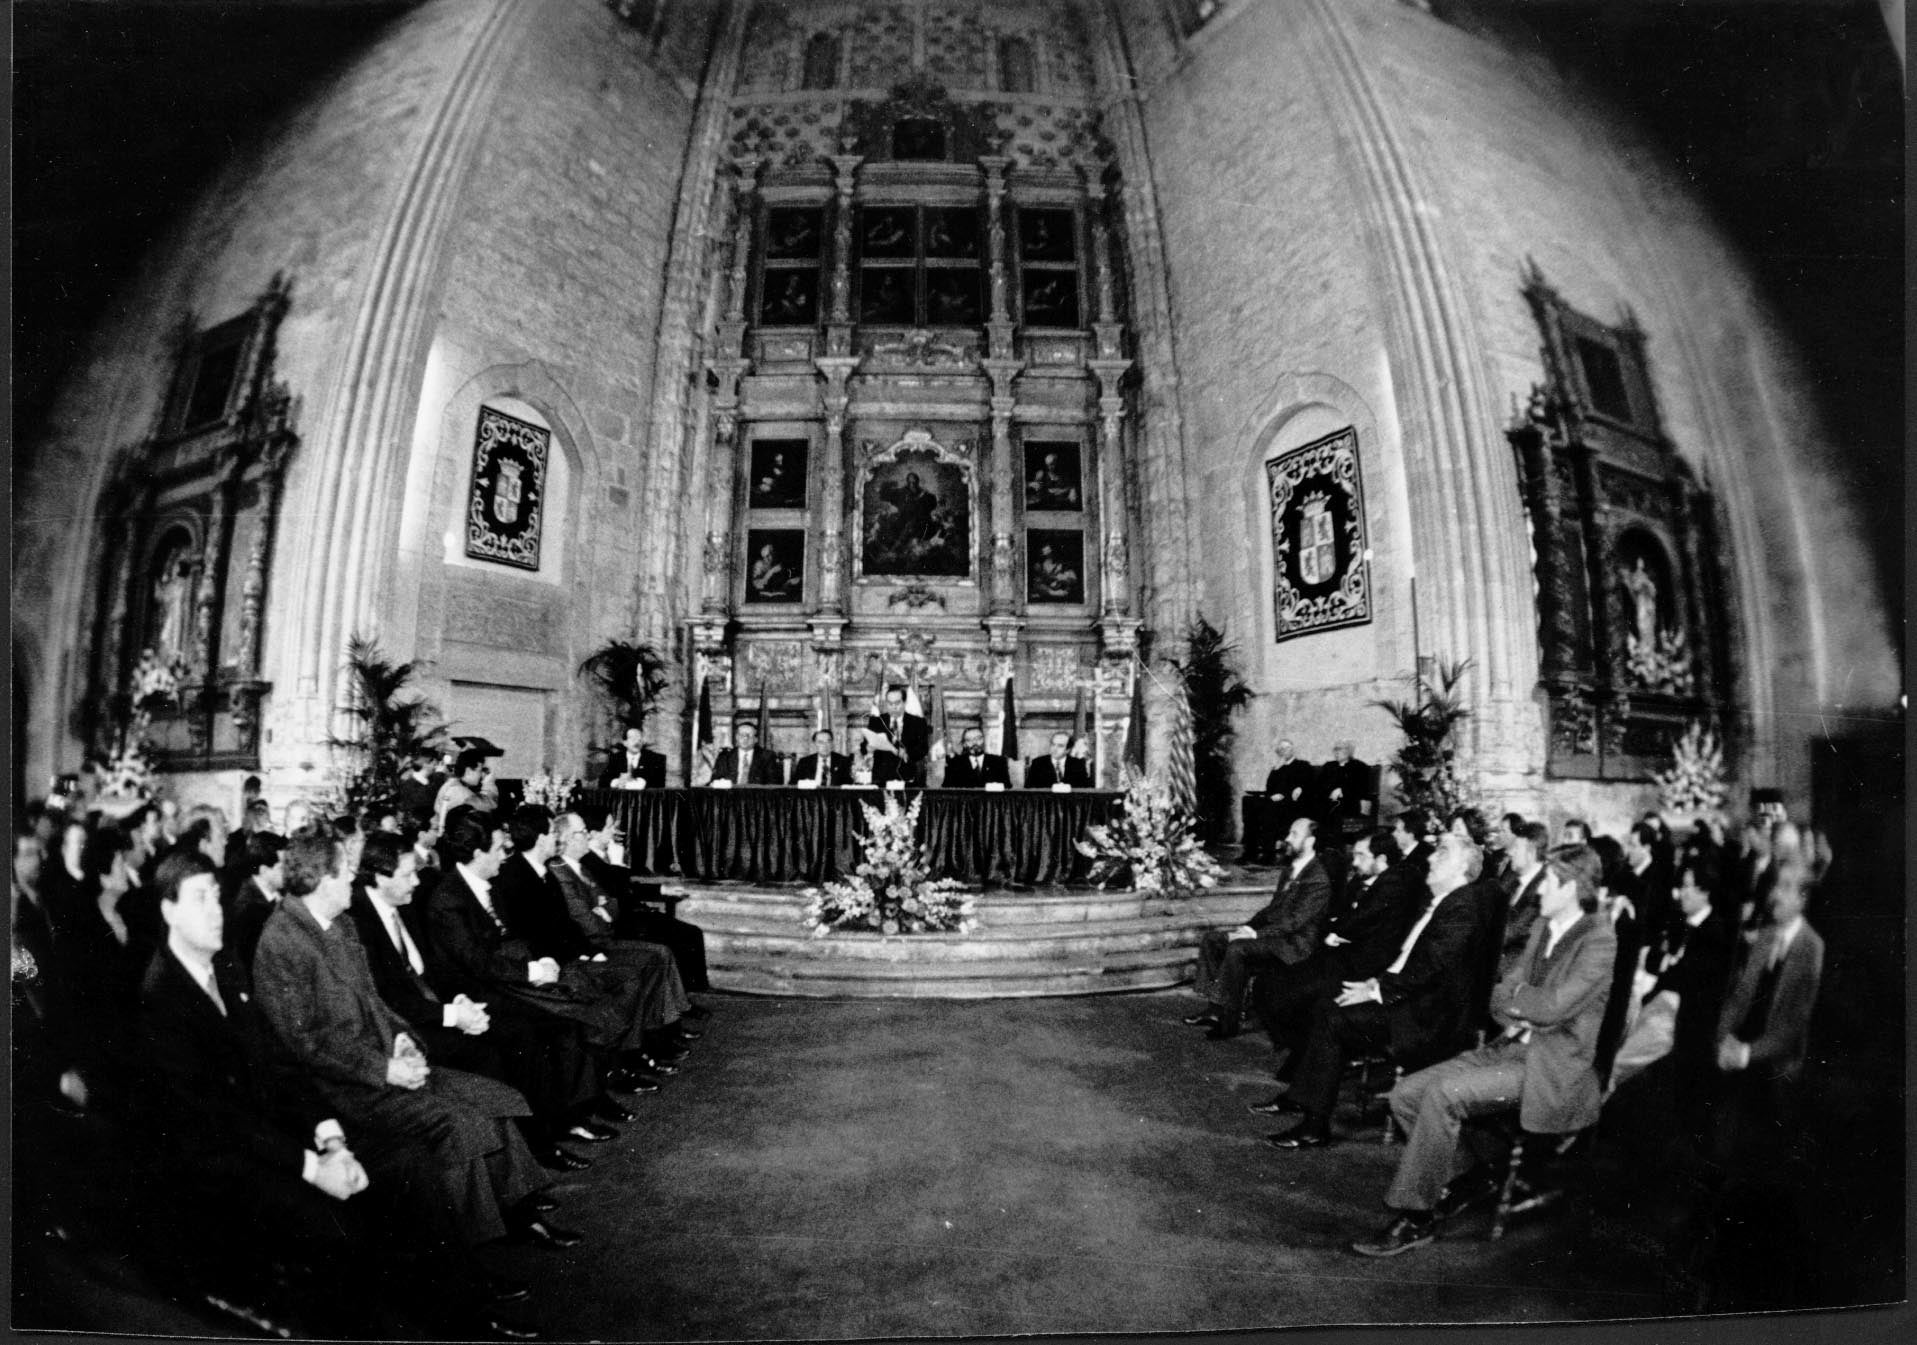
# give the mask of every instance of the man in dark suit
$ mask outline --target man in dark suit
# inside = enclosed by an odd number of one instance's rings
[[[439,1198],[432,1156],[422,1144],[356,1134],[351,1148],[337,1111],[288,1060],[223,951],[223,920],[213,866],[200,855],[184,854],[162,862],[155,874],[165,936],[144,976],[137,1024],[156,1212],[162,1223],[155,1238],[183,1261],[198,1259],[214,1274],[266,1254],[309,1267],[321,1287],[381,1288],[389,1266],[403,1252],[417,1259],[407,1276],[407,1305],[457,1304],[455,1321],[466,1330],[521,1336],[483,1310],[476,1318],[465,1304],[525,1297],[524,1287],[480,1271],[463,1251],[451,1211]]]
[[[981,729],[973,727],[964,730],[959,753],[947,762],[943,782],[943,787],[958,789],[980,789],[991,783],[1009,787],[1009,764],[1003,756],[987,753],[984,748],[984,736]]]
[[[561,851],[552,869],[566,891],[568,907],[577,923],[589,909],[597,920],[602,905],[614,937],[640,940],[664,946],[671,953],[687,995],[710,991],[704,931],[697,925],[653,908],[640,892],[635,892],[631,869],[612,860],[612,850],[619,837],[617,819],[582,808],[569,815],[586,832],[583,853],[577,853],[579,841],[568,833],[560,835]],[[686,1008],[679,1030],[685,1034],[684,1019],[702,1020],[710,1016],[705,1008],[695,1003]],[[590,893],[566,887],[568,871],[589,881]]]
[[[1540,888],[1545,876],[1545,861],[1549,846],[1549,831],[1543,824],[1519,819],[1506,846],[1511,875],[1510,896],[1503,914],[1501,935],[1497,945],[1495,979],[1501,981],[1521,956],[1528,943],[1530,931],[1538,916]]]
[[[1331,882],[1315,852],[1316,824],[1307,817],[1294,819],[1286,843],[1289,862],[1281,874],[1272,900],[1243,925],[1230,931],[1209,931],[1201,940],[1194,987],[1210,1001],[1208,1008],[1185,1019],[1189,1025],[1208,1027],[1207,1038],[1220,1041],[1238,1035],[1247,987],[1252,975],[1301,975],[1318,946],[1321,926],[1330,900]]]
[[[1714,908],[1712,892],[1716,884],[1716,870],[1704,867],[1704,860],[1685,861],[1675,895],[1680,915],[1651,947],[1631,989],[1637,1003],[1636,1015],[1613,1059],[1609,1085],[1614,1092],[1660,1059],[1670,1058],[1676,1071],[1673,1077],[1680,1119],[1696,1134],[1700,1120],[1694,1084],[1714,1071],[1718,1018],[1729,980],[1734,934],[1726,917]]]
[[[666,764],[664,755],[646,748],[643,728],[632,726],[625,729],[623,745],[608,752],[607,766],[600,779],[600,788],[663,788],[666,781]]]
[[[1428,835],[1429,819],[1424,810],[1413,808],[1399,813],[1391,822],[1392,834],[1402,856],[1401,863],[1413,891],[1423,891],[1434,846]]]
[[[1623,841],[1623,868],[1612,877],[1610,894],[1618,945],[1615,980],[1598,1046],[1599,1073],[1608,1081],[1612,1063],[1623,1037],[1632,1004],[1631,987],[1648,954],[1663,937],[1674,916],[1669,873],[1656,857],[1661,838],[1655,825],[1641,821],[1633,825]]]
[[[501,1080],[523,1093],[534,1113],[526,1137],[541,1165],[556,1170],[580,1170],[590,1162],[558,1147],[560,1138],[602,1143],[619,1133],[605,1122],[633,1119],[599,1089],[580,1025],[504,997],[484,1005],[461,993],[445,1001],[432,986],[425,933],[408,921],[418,880],[415,856],[400,836],[375,834],[365,839],[349,912],[381,999],[405,1020],[433,1060]]]
[[[1331,1143],[1329,1123],[1347,1059],[1356,1048],[1383,1049],[1410,1071],[1459,1049],[1472,1016],[1470,997],[1474,953],[1478,950],[1478,910],[1469,897],[1459,898],[1481,871],[1482,857],[1478,847],[1460,836],[1445,836],[1437,846],[1427,878],[1429,898],[1410,927],[1394,960],[1377,977],[1343,983],[1337,995],[1325,994],[1314,1003],[1302,1062],[1285,1110],[1297,1109],[1303,1119],[1294,1129],[1267,1137],[1272,1146],[1287,1149],[1323,1147]]]
[[[1598,906],[1599,860],[1588,848],[1554,853],[1540,888],[1540,912],[1521,958],[1492,994],[1492,1012],[1504,1030],[1497,1040],[1401,1078],[1392,1091],[1390,1106],[1408,1141],[1384,1203],[1398,1213],[1378,1237],[1352,1244],[1352,1251],[1375,1258],[1398,1255],[1430,1241],[1436,1235],[1441,1202],[1457,1209],[1466,1193],[1453,1185],[1462,1174],[1459,1139],[1466,1119],[1515,1111],[1526,1134],[1571,1135],[1596,1123],[1602,1094],[1594,1059],[1597,1034],[1610,988],[1616,936]],[[1479,1182],[1477,1190],[1489,1195],[1489,1183]]]
[[[1392,962],[1420,905],[1407,883],[1398,848],[1388,832],[1377,830],[1353,848],[1346,890],[1327,915],[1320,949],[1307,965],[1310,974],[1275,978],[1260,977],[1253,998],[1271,1033],[1274,1047],[1287,1056],[1277,1072],[1281,1082],[1292,1083],[1303,1059],[1310,1004],[1345,981],[1362,981],[1378,975]],[[1275,1114],[1285,1110],[1280,1100],[1250,1107],[1255,1114]]]
[[[1320,768],[1316,783],[1326,834],[1331,842],[1341,844],[1362,833],[1371,825],[1371,815],[1374,805],[1371,766],[1354,756],[1354,744],[1349,740],[1341,740],[1334,744],[1333,758]]]
[[[1269,772],[1262,795],[1247,795],[1243,804],[1244,862],[1262,864],[1274,863],[1274,846],[1287,835],[1294,818],[1312,813],[1316,772],[1312,765],[1297,758],[1292,741],[1286,737],[1277,743],[1278,762]]]
[[[493,886],[510,844],[505,828],[490,817],[457,819],[442,842],[450,865],[433,891],[427,909],[429,969],[435,977],[434,987],[445,999],[461,993],[486,1004],[505,996],[582,1024],[604,1087],[612,1091],[656,1091],[661,1079],[642,1072],[644,1039],[636,983],[611,991],[586,964],[561,964],[553,957],[535,957],[524,939],[509,932],[493,900]]]
[[[1075,788],[1092,788],[1094,783],[1089,761],[1069,755],[1070,736],[1062,731],[1051,735],[1049,755],[1033,758],[1027,767],[1024,784],[1027,789],[1047,789],[1060,783]]]
[[[924,764],[930,749],[930,726],[923,717],[906,713],[904,687],[894,686],[886,690],[882,709],[868,717],[866,729],[883,737],[890,746],[890,755],[896,757],[895,776],[912,785],[923,783]],[[875,748],[876,757],[889,754]]]
[[[573,1246],[580,1237],[542,1222],[531,1198],[548,1183],[511,1118],[531,1115],[523,1096],[499,1081],[432,1063],[403,1020],[381,1001],[353,927],[344,918],[352,894],[338,839],[319,828],[293,836],[286,852],[286,895],[263,931],[255,959],[255,984],[260,1007],[284,1049],[311,1071],[315,1085],[357,1131],[425,1144],[434,1157],[440,1197],[453,1211],[467,1245],[486,1243],[514,1231],[549,1246]]]
[[[783,773],[776,754],[758,745],[756,724],[743,721],[736,724],[734,730],[734,745],[720,750],[715,759],[710,781],[715,784],[723,782],[736,786],[784,784]]]
[[[281,856],[285,846],[285,838],[271,831],[254,831],[244,835],[244,861],[249,873],[234,894],[226,943],[232,961],[244,984],[250,985],[253,955],[261,932],[280,899],[282,873]]]
[[[809,781],[813,787],[839,787],[849,783],[851,774],[851,758],[845,754],[833,750],[833,734],[821,728],[812,735],[813,751],[797,761],[792,780],[793,785],[802,785]]]

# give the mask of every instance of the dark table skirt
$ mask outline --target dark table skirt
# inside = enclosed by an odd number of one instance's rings
[[[860,862],[864,820],[860,803],[882,806],[883,791],[867,789],[802,790],[791,788],[743,787],[729,790],[674,788],[635,791],[587,790],[584,799],[622,819],[631,866],[636,876],[760,882],[822,881],[849,876]],[[1089,862],[1074,849],[1088,826],[1112,820],[1123,795],[1105,791],[1010,791],[994,794],[978,790],[907,790],[903,801],[923,797],[918,829],[934,874],[978,884],[1053,884],[1083,875]]]

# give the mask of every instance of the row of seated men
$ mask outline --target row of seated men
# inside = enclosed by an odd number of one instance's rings
[[[1544,825],[1508,814],[1493,829],[1471,809],[1434,837],[1415,813],[1365,837],[1346,858],[1318,850],[1318,824],[1306,817],[1292,821],[1273,900],[1241,927],[1204,936],[1195,986],[1209,1004],[1185,1020],[1219,1041],[1234,1036],[1254,1004],[1282,1058],[1276,1073],[1284,1091],[1250,1111],[1297,1118],[1265,1142],[1288,1154],[1331,1146],[1341,1080],[1355,1058],[1380,1055],[1399,1070],[1389,1107],[1408,1143],[1385,1201],[1394,1216],[1382,1233],[1351,1244],[1363,1256],[1395,1256],[1432,1240],[1442,1223],[1492,1195],[1491,1164],[1473,1161],[1465,1123],[1506,1114],[1524,1135],[1575,1136],[1595,1126],[1606,1094],[1662,1098],[1697,1150],[1733,1164],[1760,1161],[1750,1146],[1789,1117],[1821,974],[1823,942],[1802,917],[1820,868],[1800,853],[1796,827],[1780,822],[1761,848],[1739,856],[1702,833],[1679,849],[1651,818],[1634,825],[1606,867],[1614,843],[1573,822],[1555,847]]]
[[[812,751],[792,762],[789,773],[783,755],[759,746],[757,724],[743,720],[734,726],[732,744],[714,752],[705,783],[724,786],[846,787],[855,785],[926,784],[934,770],[928,740],[876,717],[851,754],[836,750],[834,734],[822,729],[811,736]],[[1024,763],[1021,786],[1028,789],[1093,788],[1094,778],[1086,739],[1060,732],[1051,735],[1047,752]],[[1011,788],[1013,763],[1005,756],[985,751],[984,731],[976,727],[964,729],[957,751],[944,759],[938,787],[960,789]],[[665,758],[646,747],[642,730],[630,728],[621,747],[614,750],[599,782],[602,788],[659,788],[665,783]],[[920,727],[925,721],[909,716]]]
[[[702,937],[695,927],[634,908],[628,880],[586,818],[527,805],[505,820],[458,809],[435,850],[406,834],[320,822],[287,837],[263,829],[234,836],[230,865],[199,822],[164,849],[149,809],[124,826],[62,821],[50,861],[34,832],[16,833],[13,897],[16,1007],[32,1045],[17,1112],[32,1133],[51,1108],[77,1108],[141,1142],[129,1185],[135,1234],[185,1286],[217,1282],[265,1252],[324,1283],[339,1270],[370,1291],[329,1327],[343,1333],[537,1337],[522,1315],[529,1288],[487,1269],[475,1250],[506,1239],[558,1251],[583,1239],[554,1221],[553,1174],[592,1166],[576,1147],[609,1143],[637,1116],[627,1095],[656,1091],[684,1062],[707,1013],[688,993],[705,987]],[[49,1173],[37,1213],[58,1218],[58,1179]]]

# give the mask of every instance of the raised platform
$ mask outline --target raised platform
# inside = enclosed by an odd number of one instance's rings
[[[749,994],[809,997],[974,999],[1092,994],[1175,986],[1192,976],[1195,947],[1204,931],[1239,924],[1270,900],[1270,879],[1232,873],[1225,886],[1188,898],[1170,899],[1131,892],[1081,889],[987,890],[978,902],[978,927],[973,933],[885,937],[874,933],[837,933],[817,939],[801,923],[808,902],[797,886],[686,885],[677,913],[705,929],[710,979],[716,989]]]

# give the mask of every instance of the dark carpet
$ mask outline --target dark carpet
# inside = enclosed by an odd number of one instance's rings
[[[1590,1221],[1564,1206],[1517,1225],[1502,1243],[1484,1242],[1488,1215],[1465,1216],[1438,1243],[1390,1261],[1365,1261],[1343,1248],[1383,1224],[1382,1196],[1399,1149],[1380,1146],[1375,1121],[1331,1151],[1286,1155],[1256,1143],[1273,1125],[1243,1109],[1271,1094],[1269,1046],[1260,1035],[1214,1044],[1177,1020],[1197,1002],[1182,991],[1079,999],[987,1002],[847,1002],[722,998],[690,1064],[661,1094],[638,1100],[643,1117],[617,1142],[594,1149],[595,1168],[562,1184],[563,1220],[590,1238],[572,1253],[497,1253],[497,1264],[537,1280],[532,1313],[551,1338],[707,1340],[1215,1330],[1315,1323],[1587,1320],[1659,1314],[1674,1306],[1642,1257],[1586,1255]]]

